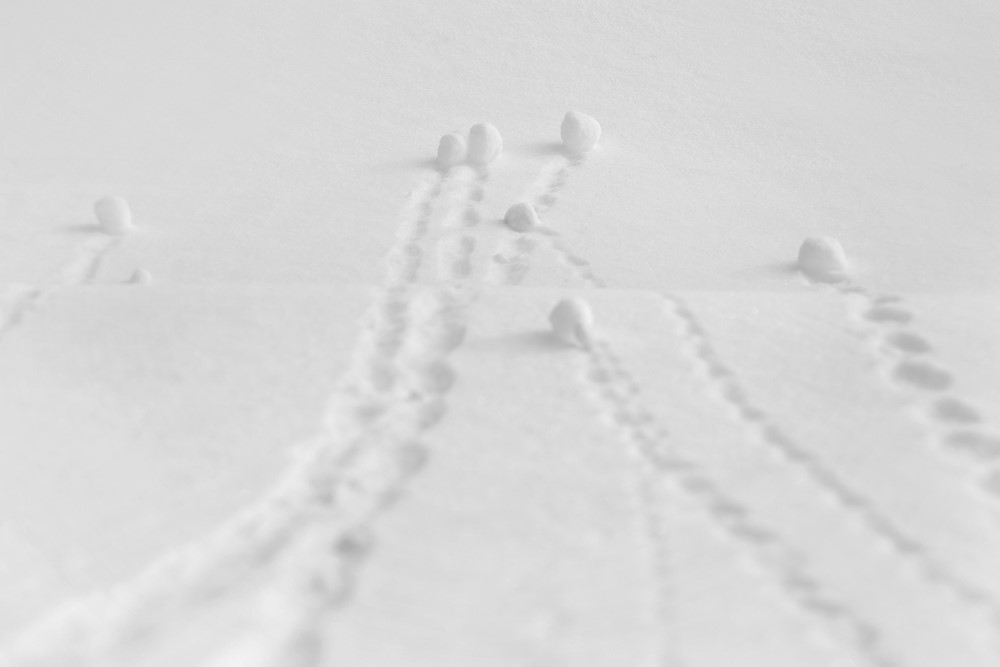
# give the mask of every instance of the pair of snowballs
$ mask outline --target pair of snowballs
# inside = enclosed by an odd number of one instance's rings
[[[806,277],[818,282],[836,283],[846,279],[850,268],[846,255],[839,241],[832,237],[808,237],[801,245],[798,255],[797,267]],[[593,324],[593,315],[589,305],[584,299],[576,297],[561,300],[550,313],[549,320],[554,334],[561,341],[569,345],[589,346]]]
[[[797,267],[806,277],[817,282],[836,283],[843,281],[848,277],[850,266],[843,248],[837,239],[828,236],[807,238],[799,248]],[[589,304],[581,298],[575,297],[562,300],[552,310],[549,318],[552,329],[557,338],[567,344],[585,346],[589,344],[593,322],[593,316]]]
[[[499,156],[503,147],[502,137],[499,131],[493,124],[483,122],[472,126],[467,137],[461,132],[451,132],[441,137],[438,148],[437,163],[441,169],[447,169],[466,162],[476,166],[482,166],[491,162]],[[601,127],[597,120],[590,116],[576,111],[568,111],[561,124],[561,136],[563,144],[570,154],[579,154],[591,150],[599,140],[601,133]]]

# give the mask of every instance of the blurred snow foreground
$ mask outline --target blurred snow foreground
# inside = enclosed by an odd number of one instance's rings
[[[0,152],[0,665],[396,666],[401,665],[831,665],[992,667],[1000,661],[1000,384],[997,242],[1000,84],[989,65],[1000,57],[1000,8],[981,3],[871,2],[684,5],[654,2],[468,4],[257,2],[180,2],[158,7],[5,4],[0,10],[0,80],[5,90]]]

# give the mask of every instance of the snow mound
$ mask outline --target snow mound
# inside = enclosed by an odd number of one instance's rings
[[[94,205],[94,211],[100,226],[106,233],[117,236],[126,234],[133,229],[131,212],[127,201],[118,196],[107,196],[98,200]]]
[[[144,269],[137,269],[132,275],[128,282],[129,284],[142,285],[148,285],[152,283],[152,276],[150,272]]]
[[[504,220],[508,227],[518,232],[525,232],[530,231],[539,225],[539,219],[536,211],[531,204],[524,202],[520,202],[511,206],[505,215]]]
[[[590,306],[584,299],[576,297],[561,300],[551,312],[549,319],[554,333],[559,339],[569,344],[582,344],[588,341],[593,324],[593,315]]]
[[[822,282],[835,282],[845,278],[848,267],[846,255],[839,241],[831,237],[810,237],[803,242],[798,253],[798,268],[810,279]]]
[[[438,148],[437,157],[437,162],[440,168],[445,169],[455,166],[464,162],[466,159],[468,151],[468,145],[465,136],[458,132],[452,132],[441,137]]]
[[[503,143],[499,130],[490,123],[477,123],[470,128],[468,144],[468,158],[471,163],[477,165],[485,165],[497,158],[502,151]]]
[[[561,134],[562,142],[571,153],[582,153],[591,150],[599,140],[601,135],[601,127],[597,120],[591,116],[577,111],[569,111],[565,115],[561,125]]]

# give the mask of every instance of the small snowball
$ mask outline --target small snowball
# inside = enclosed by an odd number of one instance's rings
[[[152,276],[149,271],[142,269],[137,269],[128,281],[131,284],[144,285],[148,285],[152,283]]]
[[[508,227],[519,232],[525,232],[530,231],[539,225],[539,219],[537,213],[531,204],[525,202],[521,202],[513,205],[509,208],[505,216],[504,220]]]
[[[468,149],[466,138],[460,133],[456,132],[452,132],[441,137],[439,144],[437,156],[437,162],[440,168],[446,169],[462,163],[466,160]]]
[[[601,127],[597,120],[589,115],[574,111],[569,111],[565,115],[561,125],[561,137],[564,144],[569,151],[574,154],[586,152],[592,149],[600,139]]]
[[[496,127],[489,123],[479,123],[472,126],[469,133],[468,148],[468,159],[472,164],[483,165],[493,161],[501,153],[503,144],[501,135]]]
[[[847,259],[840,242],[831,237],[810,237],[805,240],[799,249],[798,258],[798,267],[805,275],[814,280],[825,282],[831,282],[841,280],[845,277],[848,267]]]
[[[130,209],[126,200],[117,196],[106,196],[97,201],[94,205],[95,214],[102,229],[107,233],[113,235],[123,235],[133,229]]]
[[[586,342],[589,338],[593,323],[593,315],[589,305],[586,301],[578,297],[560,300],[551,312],[549,318],[553,331],[560,340],[570,344],[581,344]]]

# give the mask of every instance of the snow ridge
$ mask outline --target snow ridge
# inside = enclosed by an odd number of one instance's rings
[[[845,510],[857,518],[875,536],[892,549],[901,562],[911,565],[924,581],[949,591],[959,602],[987,613],[994,624],[1000,627],[1000,603],[987,589],[967,580],[940,560],[924,545],[898,528],[872,501],[856,491],[818,458],[784,432],[763,410],[755,406],[730,369],[719,359],[708,334],[695,315],[677,296],[663,296],[678,323],[690,357],[717,396],[743,424],[754,441],[778,454],[786,461],[801,471]]]
[[[876,624],[829,593],[820,579],[811,573],[806,556],[774,531],[760,524],[748,509],[728,494],[704,472],[698,464],[685,458],[671,442],[669,434],[656,424],[653,415],[639,403],[639,386],[626,371],[608,343],[594,338],[583,354],[585,365],[582,377],[604,416],[629,443],[652,477],[671,482],[701,505],[713,521],[748,552],[760,568],[774,578],[799,608],[817,618],[834,638],[851,644],[867,664],[879,667],[900,667],[901,663],[886,649],[882,635]],[[646,508],[655,517],[658,508]],[[657,544],[657,549],[666,549],[665,545]]]

